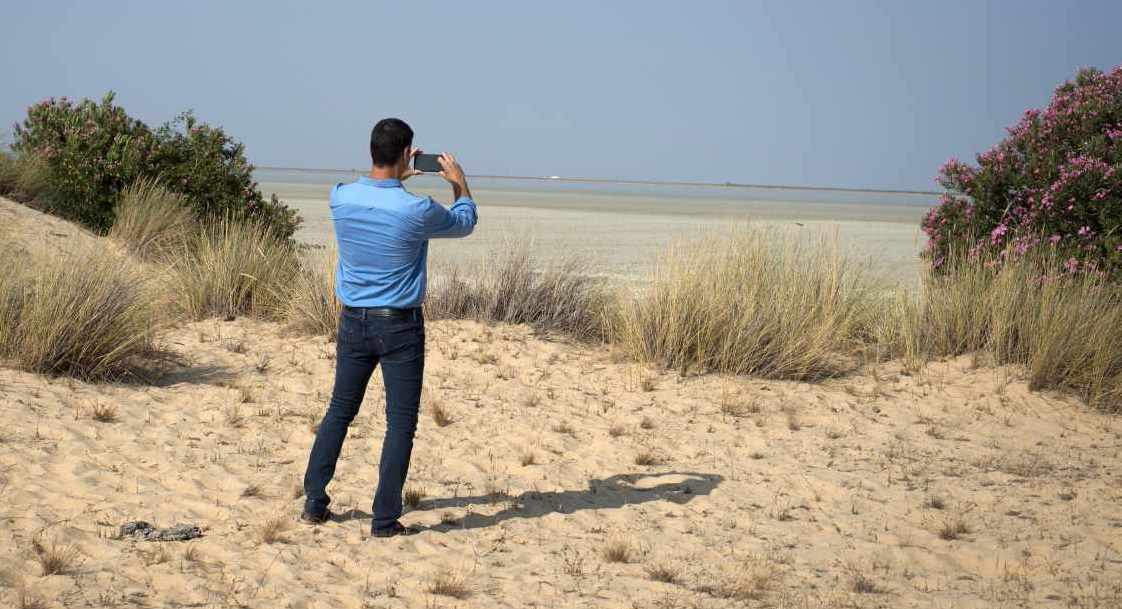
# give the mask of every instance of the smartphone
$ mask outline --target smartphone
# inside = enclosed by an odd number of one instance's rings
[[[422,154],[414,155],[414,169],[428,173],[438,173],[443,170],[438,160],[440,155],[436,154]]]

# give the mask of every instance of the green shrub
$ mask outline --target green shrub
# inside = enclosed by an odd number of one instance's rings
[[[301,219],[273,195],[266,200],[252,176],[253,167],[244,157],[244,145],[225,134],[222,129],[198,122],[191,112],[186,112],[158,128],[155,133],[158,145],[149,161],[151,173],[156,174],[171,190],[183,194],[201,218],[233,217],[239,219],[249,219],[272,230],[279,236],[286,239],[292,236]]]
[[[154,130],[113,103],[112,91],[98,102],[86,99],[79,102],[52,98],[32,106],[22,124],[16,126],[13,149],[18,155],[43,159],[49,176],[44,204],[57,214],[78,221],[102,233],[110,228],[121,191],[128,185],[141,178],[159,179],[170,190],[183,196],[199,218],[236,218],[254,220],[284,239],[292,236],[301,219],[274,197],[266,199],[252,178],[253,166],[245,159],[244,146],[218,128],[199,122],[188,112]]]

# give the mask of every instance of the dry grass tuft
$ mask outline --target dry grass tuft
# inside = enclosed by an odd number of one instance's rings
[[[30,265],[7,269],[0,277],[0,357],[9,357],[26,370],[49,374],[65,374],[88,379],[114,378],[129,374],[140,357],[154,352],[153,338],[161,324],[156,297],[149,281],[137,265],[102,240],[86,245],[76,245],[71,251],[34,260]]]
[[[103,423],[110,423],[115,422],[118,418],[118,409],[116,405],[99,402],[96,402],[91,408],[91,418],[95,421]]]
[[[26,202],[46,194],[50,187],[50,179],[49,170],[45,162],[39,158],[32,155],[20,154],[16,155],[0,152],[0,194],[21,202]]]
[[[108,237],[122,244],[135,255],[145,260],[168,261],[174,255],[181,252],[197,227],[192,211],[183,197],[166,189],[155,180],[141,179],[128,186],[122,193],[116,208],[114,222],[108,233]]]
[[[426,589],[430,594],[449,597],[461,600],[468,598],[471,594],[471,590],[466,581],[464,576],[456,572],[449,570],[444,570],[435,574],[429,582]]]
[[[289,302],[298,268],[296,251],[289,243],[277,237],[265,226],[252,222],[245,222],[227,218],[215,221],[199,230],[184,250],[172,263],[171,298],[189,318],[198,320],[213,316],[231,319],[243,313],[266,318],[282,318]]]
[[[660,260],[649,289],[621,298],[618,314],[613,318],[612,335],[633,357],[643,361],[652,361],[680,371],[714,371],[774,378],[815,379],[837,374],[853,367],[847,358],[838,356],[851,351],[868,311],[870,287],[855,267],[837,252],[835,243],[823,239],[811,244],[794,236],[780,241],[761,229],[744,227],[727,233],[709,235],[698,241],[676,244]]]
[[[660,464],[662,460],[656,453],[650,450],[644,449],[639,452],[635,455],[634,462],[636,465],[645,466],[652,466]]]
[[[778,565],[765,558],[759,557],[751,557],[741,560],[736,563],[719,578],[714,584],[703,586],[701,590],[713,596],[745,602],[762,600],[776,584],[781,576]]]
[[[613,563],[630,563],[634,561],[635,550],[631,544],[625,539],[621,537],[608,539],[602,550],[602,554],[605,561]]]
[[[678,565],[665,561],[661,561],[648,564],[645,567],[645,571],[649,579],[659,582],[671,584],[675,584],[679,582],[681,578],[681,569]]]
[[[433,421],[440,427],[445,427],[453,423],[455,419],[449,411],[440,400],[430,400],[429,409]]]
[[[1005,263],[993,270],[991,260],[961,258],[947,262],[950,272],[928,276],[920,294],[898,296],[873,325],[873,332],[887,353],[902,357],[914,368],[933,358],[974,352],[997,364],[1013,364],[1025,367],[1031,389],[1057,388],[1074,390],[1091,405],[1107,410],[1116,410],[1122,399],[1122,286],[1106,283],[1090,274],[1071,276],[1062,272],[1062,262],[1049,253],[1036,253]]]
[[[405,506],[411,509],[416,509],[421,503],[427,494],[424,489],[417,487],[407,487],[403,493],[403,502]]]
[[[264,544],[272,544],[286,541],[284,534],[290,528],[291,523],[288,518],[281,516],[277,516],[268,518],[257,527],[257,537],[260,542]]]
[[[15,605],[16,609],[47,609],[49,605],[44,599],[35,593],[24,584],[16,588],[15,595]]]
[[[489,262],[476,274],[470,274],[457,266],[437,266],[432,274],[425,312],[433,319],[474,319],[516,324],[525,323],[540,330],[565,334],[580,340],[598,339],[603,336],[604,316],[609,300],[601,281],[594,278],[591,268],[585,263],[573,258],[538,269],[529,239],[518,239],[495,248],[488,257]]]
[[[314,335],[323,335],[333,340],[336,336],[341,305],[337,298],[335,290],[335,283],[338,255],[333,245],[329,250],[306,254],[300,257],[298,269],[293,279],[291,294],[285,314],[285,320],[289,326],[301,332]]]
[[[41,539],[37,538],[32,541],[32,548],[34,552],[34,556],[40,567],[42,575],[45,576],[69,573],[75,568],[81,556],[76,546],[61,543],[56,540],[44,543]]]

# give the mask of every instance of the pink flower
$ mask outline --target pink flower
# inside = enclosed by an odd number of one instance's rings
[[[1049,239],[1049,242],[1053,245],[1055,245],[1059,243],[1062,239],[1061,235],[1057,234],[1053,234]]]

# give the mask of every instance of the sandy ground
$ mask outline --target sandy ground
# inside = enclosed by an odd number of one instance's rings
[[[873,274],[891,283],[915,284],[922,264],[917,255],[926,241],[918,226],[925,208],[915,205],[788,201],[651,196],[600,192],[562,192],[504,190],[472,187],[479,206],[480,222],[470,240],[433,241],[433,260],[480,260],[512,236],[531,238],[535,254],[548,261],[574,254],[592,262],[601,275],[617,280],[640,281],[673,239],[728,227],[730,223],[751,222],[799,236],[836,236],[839,247],[870,268]],[[311,244],[324,244],[333,239],[328,207],[329,184],[262,183],[263,190],[276,194],[300,212],[306,222],[296,237]],[[410,189],[448,203],[448,188],[433,181],[416,178],[408,184]]]
[[[409,487],[425,494],[403,519],[426,529],[418,536],[388,540],[368,539],[369,513],[383,423],[381,385],[375,382],[346,443],[332,492],[342,517],[319,527],[298,524],[298,482],[331,386],[334,347],[321,339],[287,336],[273,323],[202,321],[168,333],[163,342],[179,359],[154,386],[90,384],[0,369],[0,560],[8,603],[21,585],[50,606],[317,607],[1117,607],[1122,600],[1122,427],[1117,419],[1094,414],[1070,399],[1032,393],[1007,371],[973,368],[967,358],[939,364],[914,377],[889,364],[819,385],[710,376],[685,378],[614,360],[609,353],[536,337],[525,327],[489,327],[473,322],[430,322],[427,387]],[[201,525],[206,536],[190,542],[147,542],[113,538],[117,525],[132,519]],[[42,576],[35,541],[43,548],[73,545],[75,560],[63,574]],[[438,594],[444,577],[463,584],[463,599]],[[604,552],[614,543],[627,547],[626,562],[611,562]],[[440,407],[452,420],[440,427],[431,414]],[[113,420],[94,420],[108,408]]]
[[[383,540],[367,537],[385,403],[377,374],[349,437],[331,491],[340,518],[317,527],[298,522],[300,481],[314,432],[331,390],[335,347],[324,339],[291,335],[277,324],[241,319],[187,324],[160,337],[171,357],[146,383],[94,384],[0,369],[0,607],[492,608],[497,607],[719,608],[1014,607],[1114,608],[1122,604],[1122,423],[1062,396],[1030,392],[1015,370],[979,368],[967,357],[935,364],[912,376],[890,362],[820,384],[709,376],[687,377],[625,362],[603,347],[585,347],[536,335],[526,327],[430,321],[426,389],[409,487],[419,499],[403,519],[424,529],[418,536]],[[43,254],[89,234],[0,199],[0,238]],[[205,530],[202,538],[184,542],[151,542],[118,538],[118,525],[137,518],[161,526],[190,522]],[[43,562],[58,557],[59,574],[44,575]]]

